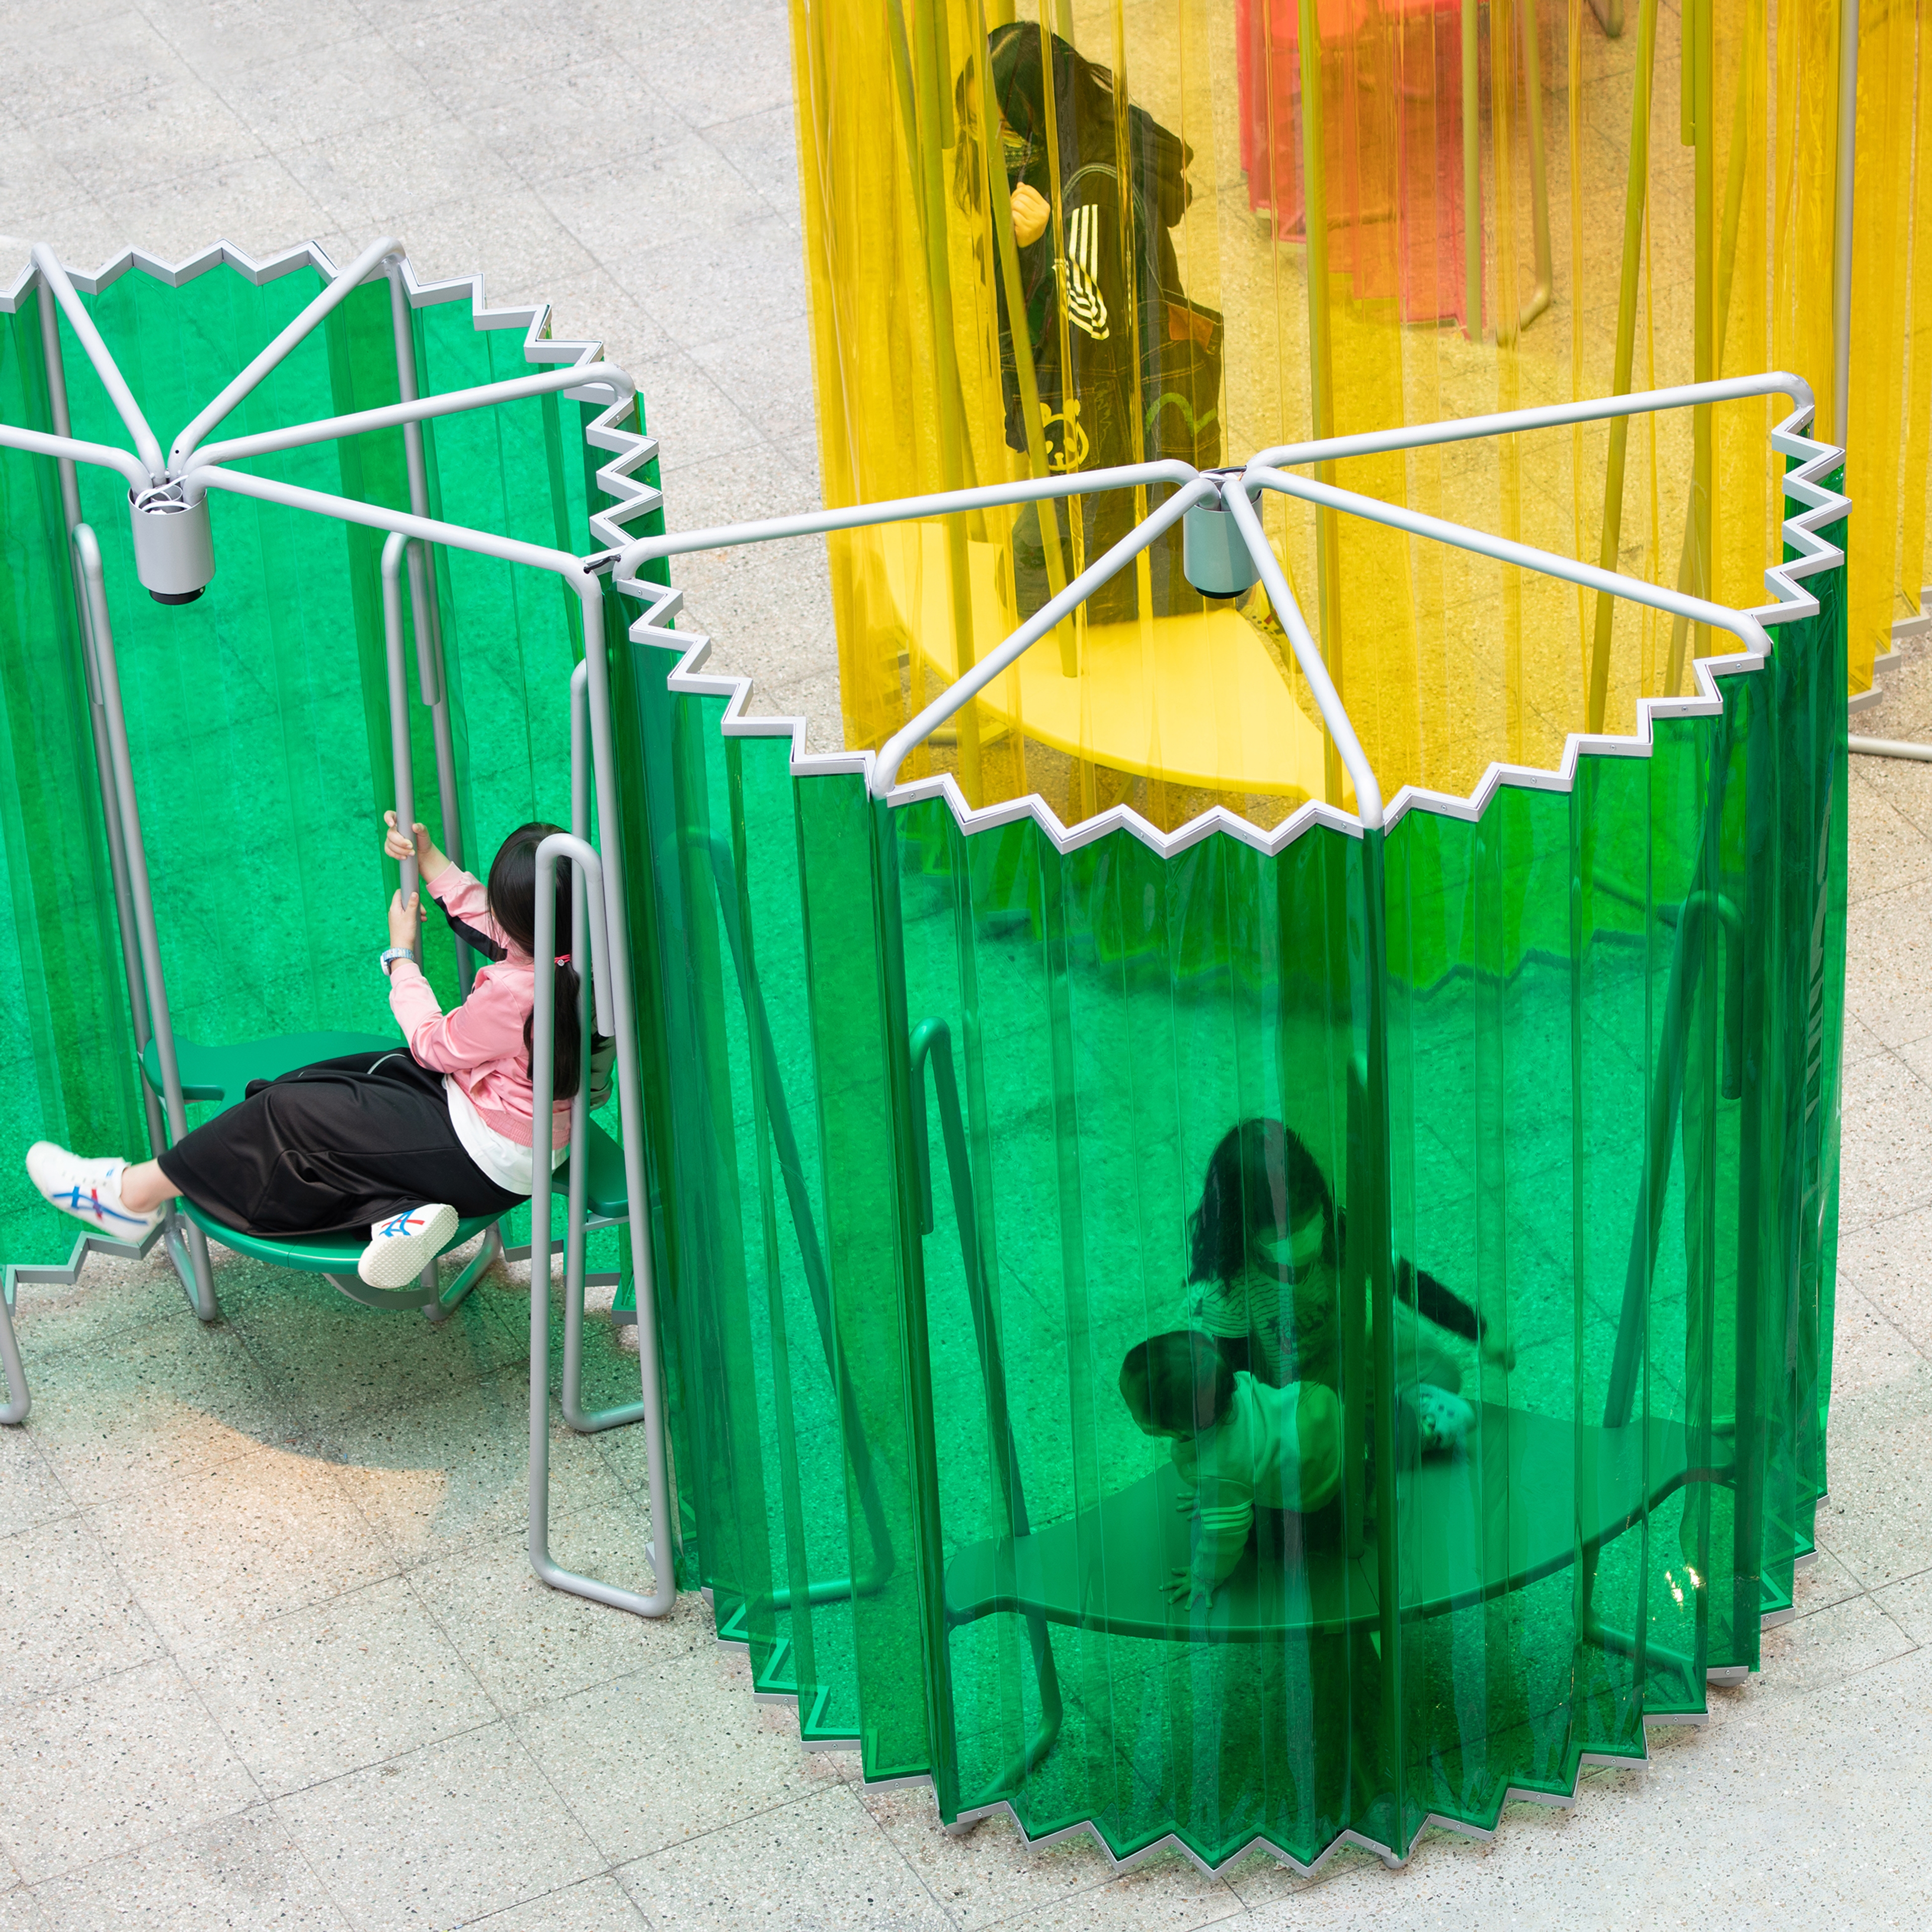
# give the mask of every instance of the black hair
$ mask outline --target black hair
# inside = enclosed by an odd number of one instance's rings
[[[519,826],[506,837],[492,862],[486,885],[490,914],[506,935],[524,952],[534,955],[536,945],[536,854],[542,840],[562,829],[549,824],[532,823]],[[560,961],[555,968],[554,1098],[564,1100],[575,1096],[581,1078],[580,982],[574,966]],[[555,872],[555,940],[568,946],[572,930],[573,868],[560,863]],[[530,1054],[534,1011],[524,1026],[526,1057]]]
[[[1213,1337],[1198,1330],[1182,1330],[1158,1334],[1132,1347],[1124,1359],[1120,1377],[1120,1392],[1137,1420],[1185,1434],[1197,1434],[1215,1424],[1228,1412],[1234,1394],[1234,1370]],[[1203,1414],[1199,1397],[1208,1389],[1211,1407]]]
[[[988,36],[986,59],[997,112],[989,114],[988,139],[1001,117],[1030,144],[1028,160],[1018,171],[1007,168],[1010,187],[1025,181],[1045,195],[1051,180],[1046,153],[1048,128],[1042,32],[1037,25],[1015,21],[995,28]],[[1113,75],[1057,35],[1048,34],[1054,94],[1054,120],[1063,179],[1086,164],[1114,164],[1116,95]],[[1192,196],[1185,176],[1193,153],[1189,145],[1131,102],[1127,110],[1130,164],[1136,188],[1169,229],[1179,222]],[[964,206],[979,207],[979,177],[968,170],[967,142],[960,142],[958,195]],[[962,122],[970,118],[970,65],[955,84],[955,106]]]
[[[1258,1117],[1245,1119],[1223,1136],[1210,1159],[1200,1202],[1188,1221],[1191,1283],[1233,1281],[1246,1267],[1252,1233],[1265,1227],[1285,1234],[1319,1211],[1324,1221],[1324,1259],[1334,1260],[1336,1243],[1336,1219],[1330,1186],[1303,1142],[1276,1120]]]

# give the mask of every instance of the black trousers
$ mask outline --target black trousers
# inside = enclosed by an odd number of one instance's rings
[[[422,1067],[400,1048],[343,1057],[296,1070],[271,1082],[252,1082],[245,1099],[186,1136],[158,1160],[165,1178],[198,1208],[236,1231],[268,1239],[368,1229],[372,1222],[426,1203],[448,1203],[464,1217],[502,1213],[522,1199],[485,1176],[464,1149],[452,1124],[442,1076]]]

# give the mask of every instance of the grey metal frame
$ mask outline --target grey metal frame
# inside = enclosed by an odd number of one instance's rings
[[[649,1218],[640,1191],[632,1192],[630,1207],[639,1288],[640,1357],[646,1364],[643,1411],[651,1459],[651,1536],[645,1548],[656,1580],[649,1594],[629,1592],[562,1568],[549,1555],[548,1343],[551,1196],[552,1114],[555,1084],[556,866],[561,858],[575,867],[580,888],[573,896],[573,922],[587,925],[591,964],[586,1006],[596,1015],[599,1030],[622,1031],[611,1010],[623,986],[608,931],[610,899],[604,869],[596,850],[574,833],[548,835],[538,847],[536,904],[536,986],[532,1040],[533,1192],[531,1202],[528,1552],[534,1574],[551,1587],[651,1618],[664,1615],[675,1605],[676,1532],[668,1494],[659,1493],[662,1438],[657,1413],[654,1330],[646,1330],[648,1250],[636,1248],[636,1227]],[[571,1107],[572,1152],[581,1153],[587,1119],[585,1083],[581,1078]],[[626,1157],[634,1146],[637,1114],[626,1109]],[[580,1183],[574,1163],[572,1200],[580,1208]]]

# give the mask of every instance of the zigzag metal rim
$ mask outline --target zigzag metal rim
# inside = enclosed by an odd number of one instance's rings
[[[1320,801],[1310,801],[1268,832],[1216,805],[1168,834],[1124,805],[1069,828],[1037,793],[973,810],[950,772],[896,784],[884,801],[892,808],[935,796],[944,797],[966,835],[1033,818],[1058,851],[1065,855],[1120,830],[1129,832],[1164,859],[1174,856],[1219,832],[1269,856],[1276,855],[1318,824],[1359,838],[1363,829],[1358,816]],[[1696,695],[1638,700],[1636,728],[1630,734],[1570,733],[1554,767],[1532,767],[1493,761],[1465,797],[1406,784],[1388,806],[1385,830],[1414,810],[1472,822],[1480,818],[1501,786],[1568,793],[1583,757],[1650,757],[1658,722],[1720,715],[1724,701],[1716,679],[1752,674],[1764,666],[1762,653],[1741,652],[1694,660]],[[728,700],[721,728],[726,736],[790,738],[792,776],[872,775],[878,755],[871,751],[815,753],[806,750],[806,722],[800,717],[748,718],[753,680],[748,676],[705,672],[712,643],[706,634],[690,638],[670,628],[682,603],[680,590],[645,580],[626,578],[613,586],[646,607],[627,632],[631,640],[682,653],[667,677],[672,691]],[[1804,506],[1781,519],[1780,531],[1794,557],[1767,568],[1765,580],[1774,602],[1748,610],[1767,629],[1815,616],[1820,606],[1799,580],[1842,563],[1845,553],[1816,532],[1850,511],[1850,500],[1823,482],[1842,460],[1843,451],[1803,435],[1814,413],[1808,406],[1794,411],[1773,429],[1769,442],[1775,454],[1802,459],[1782,480],[1784,494]],[[661,493],[592,517],[593,527],[622,542],[622,525],[661,505]]]
[[[77,290],[97,296],[131,272],[142,274],[171,288],[178,288],[221,266],[232,268],[259,287],[305,268],[314,268],[326,282],[340,273],[339,266],[318,242],[309,242],[260,260],[227,241],[220,241],[176,263],[130,245],[89,273],[67,271]],[[491,308],[482,274],[424,282],[406,250],[400,262],[403,284],[411,308],[419,308],[470,299],[472,328],[482,332],[522,328],[525,361],[539,365],[579,365],[599,359],[603,346],[600,340],[552,338],[549,303]],[[596,486],[614,500],[610,508],[591,514],[592,530],[616,541],[618,526],[661,507],[662,491],[634,481],[634,472],[656,458],[658,440],[625,424],[633,405],[628,401],[608,406],[586,430],[591,447],[614,454],[616,460],[598,467]],[[0,314],[13,314],[38,292],[42,278],[31,262],[9,284],[0,288]],[[566,389],[566,400],[596,402],[602,398]]]

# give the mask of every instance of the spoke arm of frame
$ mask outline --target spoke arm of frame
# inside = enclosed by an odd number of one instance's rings
[[[46,244],[36,244],[32,250],[32,262],[56,298],[115,407],[131,435],[145,470],[139,488],[162,481],[166,469],[158,440],[63,266]]]
[[[1199,473],[1178,460],[1168,460],[854,506],[763,521],[649,537],[624,546],[614,572],[620,578],[632,578],[647,562],[667,556],[940,516],[959,512],[1043,501],[1163,481],[1185,486]]]
[[[1228,487],[1222,496],[1256,566],[1271,604],[1287,635],[1298,666],[1306,680],[1356,794],[1357,814],[1365,829],[1378,829],[1384,821],[1384,806],[1378,780],[1354,731],[1347,710],[1263,529],[1258,512],[1246,493],[1245,478]]]
[[[1771,642],[1757,618],[1683,592],[1465,527],[1360,494],[1274,470],[1256,472],[1251,470],[1243,482],[1253,487],[1269,488],[1315,505],[1332,508],[1462,550],[1654,608],[1726,632],[1754,653],[1769,654]]]
[[[197,464],[182,479],[189,500],[194,500],[205,488],[217,488],[290,508],[308,510],[326,516],[555,572],[566,578],[580,596],[598,587],[578,556],[566,552],[402,512],[212,466],[204,468]]]
[[[1258,472],[1395,452],[1672,410],[1690,406],[1775,394],[1787,395],[1800,411],[1814,409],[1814,394],[1805,380],[1787,372],[1769,374],[1426,424],[1276,447],[1258,453],[1246,465],[1246,478],[1251,489]]]
[[[220,424],[274,368],[390,256],[400,251],[401,244],[394,238],[385,236],[370,244],[347,268],[340,272],[182,430],[173,443],[169,458],[169,470],[177,475],[194,452],[200,440]]]
[[[208,444],[195,451],[191,461],[196,469],[348,436],[385,429],[561,391],[586,388],[601,388],[612,404],[626,400],[635,393],[635,385],[623,370],[614,364],[600,362],[567,369],[558,369]]]
[[[132,489],[137,490],[149,487],[152,478],[140,459],[128,452],[115,447],[18,428],[0,422],[0,447],[14,448],[22,452],[116,470],[128,479]]]
[[[1196,503],[1213,500],[1220,494],[1214,478],[1196,476],[1022,626],[887,741],[876,761],[871,787],[874,797],[884,798],[896,784],[900,766],[914,748],[971,700],[1041,638],[1051,632],[1082,602],[1171,527]]]

